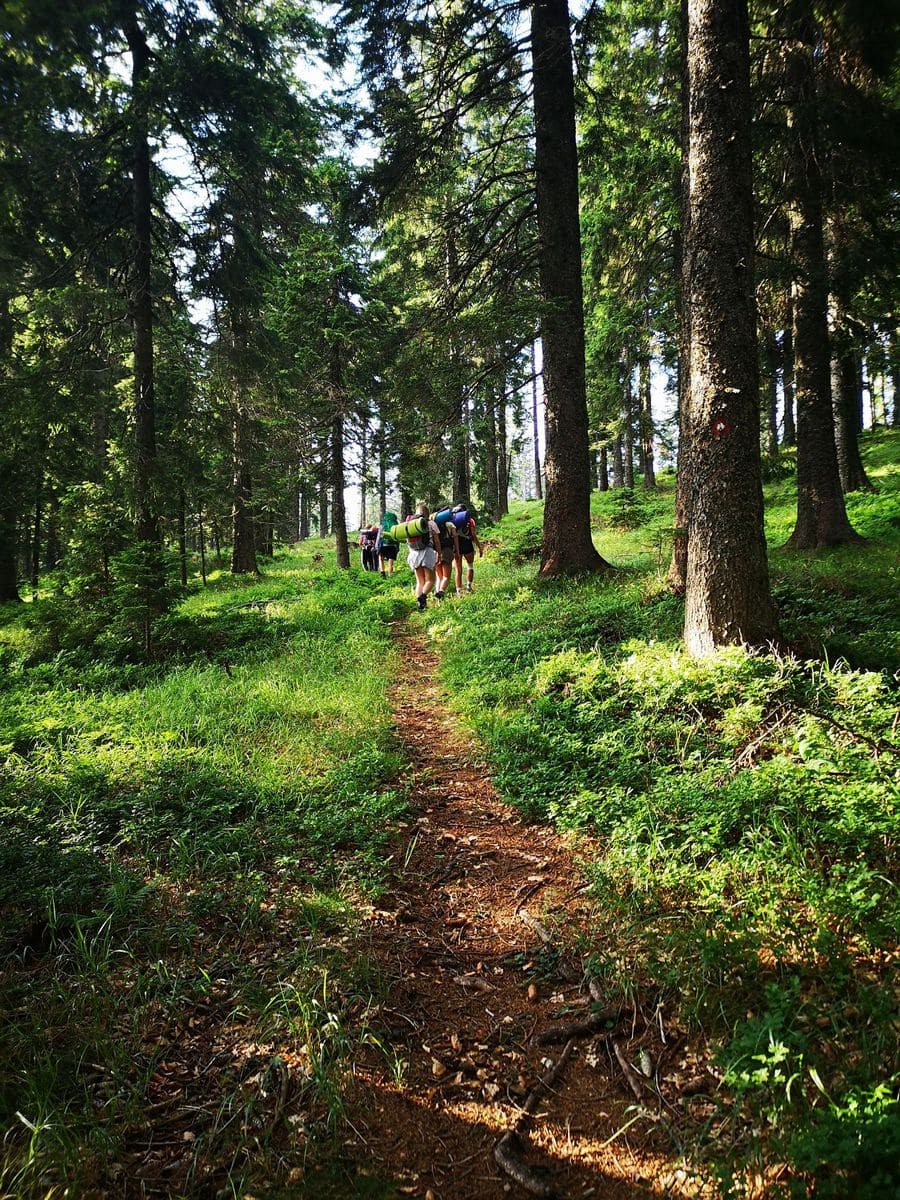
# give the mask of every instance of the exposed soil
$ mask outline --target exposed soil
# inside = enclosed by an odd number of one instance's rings
[[[662,1014],[641,1002],[623,1012],[591,1000],[584,964],[570,946],[578,932],[602,920],[588,899],[573,851],[550,829],[527,825],[496,795],[476,748],[449,710],[437,676],[437,658],[423,634],[404,630],[402,645],[403,666],[394,690],[396,718],[410,762],[413,808],[407,842],[398,850],[396,883],[372,915],[371,952],[392,984],[384,1021],[388,1031],[387,1054],[373,1048],[357,1067],[345,1153],[356,1174],[394,1181],[400,1193],[440,1200],[485,1200],[529,1193],[500,1169],[493,1156],[497,1141],[521,1119],[525,1103],[537,1109],[519,1148],[532,1173],[526,1181],[562,1197],[697,1196],[698,1187],[679,1167],[672,1137],[666,1131],[666,1107],[650,1080],[630,1079],[614,1053],[615,1040],[626,1062],[635,1062],[652,1020],[654,1064],[677,1057],[678,1037],[666,1034]],[[601,1032],[574,1038],[565,1067],[542,1098],[531,1093],[537,1080],[551,1072],[564,1047],[538,1041],[551,1027],[593,1020]],[[639,1118],[633,1086],[640,1089],[645,1116]]]

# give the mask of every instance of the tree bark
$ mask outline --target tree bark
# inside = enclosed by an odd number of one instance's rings
[[[344,451],[343,384],[340,345],[336,342],[332,348],[330,372],[331,395],[334,408],[331,431],[332,530],[335,536],[336,560],[339,569],[349,569],[350,559],[347,531],[344,495],[345,482]]]
[[[368,446],[367,441],[367,422],[363,418],[361,430],[361,455],[360,478],[360,511],[359,528],[362,529],[367,523],[367,470],[368,466],[367,457]]]
[[[148,136],[147,80],[151,54],[144,34],[133,11],[126,22],[125,32],[132,60],[131,128],[133,157],[132,193],[134,245],[132,314],[134,361],[135,442],[135,515],[138,540],[162,546],[157,505],[157,463],[155,421],[152,274],[152,203],[151,160]]]
[[[301,542],[309,538],[310,534],[310,498],[307,484],[303,482],[300,488],[299,523],[299,539]]]
[[[498,480],[498,516],[501,518],[509,512],[508,497],[510,465],[507,441],[506,406],[506,395],[504,391],[499,398],[497,409]]]
[[[617,435],[614,439],[613,444],[613,488],[623,488],[625,479],[623,447],[621,435]]]
[[[18,589],[18,561],[17,513],[13,497],[0,494],[0,603],[21,601]]]
[[[630,363],[626,358],[624,366],[623,400],[622,411],[622,432],[621,436],[623,451],[624,487],[634,490],[634,455],[633,422],[634,417],[632,368]]]
[[[202,584],[205,587],[207,583],[206,548],[202,509],[198,515],[197,526],[197,536]]]
[[[690,90],[691,225],[688,247],[691,366],[688,420],[691,449],[691,482],[685,614],[685,642],[690,655],[700,656],[728,643],[766,644],[777,637],[777,624],[770,589],[764,537],[758,418],[759,380],[753,273],[753,202],[750,141],[749,32],[746,0],[690,0],[688,49]]]
[[[610,568],[594,548],[591,534],[588,424],[585,382],[585,352],[573,70],[567,0],[536,0],[531,9],[531,30],[535,132],[535,171],[541,296],[545,304],[542,323],[546,424],[546,493],[540,573],[546,577]]]
[[[485,492],[484,501],[492,522],[499,520],[499,485],[498,454],[494,406],[495,402],[491,396],[487,401],[484,425],[484,482]]]
[[[796,446],[794,358],[793,324],[794,316],[793,287],[788,288],[788,298],[786,318],[781,343],[783,414],[782,446]]]
[[[532,375],[532,426],[534,469],[534,480],[535,498],[543,500],[543,488],[540,449],[538,403],[538,378],[536,368],[536,353],[535,342],[531,342],[530,351]]]
[[[823,231],[821,174],[817,149],[818,133],[817,104],[813,54],[815,26],[813,17],[804,11],[792,30],[786,43],[789,135],[790,139],[788,166],[790,201],[791,260],[794,279],[794,347],[797,412],[797,476],[798,502],[795,528],[786,545],[793,550],[816,549],[861,540],[847,519],[837,462],[831,394],[829,338],[827,320],[828,286]]]
[[[187,586],[187,533],[186,500],[183,486],[179,486],[178,493],[178,510],[177,519],[179,563],[180,567],[180,578],[182,586]]]
[[[232,422],[232,452],[233,474],[232,517],[232,547],[231,574],[260,574],[257,561],[252,503],[252,477],[250,457],[250,419],[246,409],[239,405],[234,412]]]
[[[608,450],[607,446],[603,445],[600,449],[599,454],[598,487],[600,491],[605,492],[609,490]]]
[[[641,438],[641,462],[643,487],[646,491],[656,489],[653,437],[653,425],[650,358],[641,364],[639,398],[639,426]]]
[[[690,449],[687,419],[690,376],[689,260],[690,232],[690,93],[688,67],[688,0],[681,0],[679,15],[680,46],[679,67],[681,102],[680,131],[679,229],[676,241],[676,259],[679,271],[676,317],[677,321],[678,377],[678,439],[673,549],[667,580],[674,593],[682,594],[686,586],[690,487]]]
[[[777,339],[774,329],[768,327],[764,330],[762,352],[763,376],[763,390],[766,402],[766,455],[771,462],[777,460],[779,451],[778,430],[778,404],[777,381],[778,355]]]
[[[836,450],[842,489],[846,493],[863,490],[872,492],[874,488],[866,474],[860,454],[856,422],[859,370],[859,357],[851,348],[844,348],[833,353],[831,368],[832,397]]]

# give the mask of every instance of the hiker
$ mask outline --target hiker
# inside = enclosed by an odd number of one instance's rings
[[[380,573],[383,577],[392,576],[399,549],[399,543],[390,536],[390,530],[399,523],[397,516],[392,512],[386,510],[382,517],[376,545],[376,552],[378,557]]]
[[[467,577],[465,590],[471,593],[474,577],[474,550],[477,545],[479,557],[483,557],[483,547],[477,535],[475,521],[464,504],[456,504],[452,511],[457,532],[459,552],[455,560],[456,572],[456,595],[460,596],[462,592],[462,559],[465,558],[467,565]]]
[[[460,554],[459,541],[456,527],[451,518],[438,523],[440,548],[436,565],[436,583],[434,595],[437,601],[442,601],[449,585],[454,562],[458,559]]]
[[[377,557],[376,552],[377,526],[371,525],[361,527],[358,544],[361,550],[362,567],[364,571],[377,571]]]
[[[436,579],[435,567],[440,554],[440,537],[438,527],[430,517],[428,505],[422,501],[417,504],[415,514],[406,520],[421,518],[426,522],[425,532],[421,535],[408,538],[409,550],[407,560],[416,577],[415,593],[419,611],[425,611],[428,593],[434,588]]]

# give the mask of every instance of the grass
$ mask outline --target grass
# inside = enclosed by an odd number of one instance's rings
[[[138,606],[93,597],[81,605],[65,580],[31,604],[0,609],[0,948],[4,999],[0,1027],[0,1197],[151,1193],[175,1195],[395,1195],[389,1181],[348,1179],[327,1151],[340,1140],[344,1077],[362,1041],[378,1042],[372,1012],[384,985],[365,951],[364,905],[385,880],[387,842],[404,807],[386,689],[395,664],[389,626],[413,608],[405,585],[327,568],[315,543],[242,583],[216,573],[153,623],[149,656],[138,652],[146,632]],[[752,1191],[754,1177],[768,1173],[773,1194],[882,1198],[900,1189],[900,1113],[897,1102],[897,796],[898,436],[884,431],[863,443],[877,493],[849,497],[850,516],[868,543],[812,557],[781,550],[794,520],[792,480],[782,475],[766,487],[771,574],[791,655],[753,655],[731,648],[702,663],[687,660],[680,643],[683,606],[667,589],[674,479],[664,473],[658,492],[595,494],[591,509],[600,551],[619,568],[613,576],[554,582],[536,579],[542,506],[524,502],[487,535],[489,556],[477,565],[476,594],[426,614],[455,706],[484,741],[498,788],[529,820],[551,823],[579,840],[598,915],[598,929],[571,932],[610,996],[657,1007],[685,1059],[704,1066],[705,1089],[677,1112],[686,1155],[727,1194]]]
[[[680,640],[683,607],[665,587],[672,521],[672,479],[664,476],[659,494],[595,494],[593,512],[599,550],[620,569],[614,576],[544,583],[534,576],[540,539],[540,505],[520,503],[489,536],[494,548],[470,603],[431,615],[429,630],[444,650],[444,676],[459,709],[485,742],[500,791],[527,816],[581,836],[604,935],[582,945],[611,994],[655,996],[674,1026],[702,1048],[710,1073],[704,1123],[697,1127],[691,1152],[722,1178],[724,1191],[740,1191],[757,1172],[778,1167],[784,1194],[881,1197],[900,1190],[897,961],[900,744],[897,727],[899,438],[884,432],[863,447],[878,492],[848,497],[849,515],[868,543],[811,557],[779,549],[792,527],[795,500],[789,480],[768,485],[766,511],[772,576],[784,633],[797,650],[791,656],[753,655],[731,648],[702,663],[686,659]]]
[[[359,1041],[369,1036],[368,1011],[382,984],[367,959],[359,903],[378,890],[386,874],[385,845],[406,802],[393,784],[398,764],[387,694],[394,658],[389,625],[411,605],[402,590],[317,565],[314,548],[275,561],[260,582],[215,578],[155,624],[152,661],[138,662],[93,625],[88,647],[72,633],[62,646],[53,599],[3,612],[0,643],[5,669],[0,691],[0,819],[0,944],[5,962],[3,1016],[0,1020],[0,1196],[47,1196],[140,1186],[185,1195],[282,1183],[340,1126],[342,1079]]]

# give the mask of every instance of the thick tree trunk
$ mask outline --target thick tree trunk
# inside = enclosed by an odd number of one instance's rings
[[[152,203],[151,160],[148,135],[147,79],[150,61],[150,51],[143,31],[133,12],[126,23],[125,31],[132,59],[131,125],[133,158],[132,196],[134,233],[132,318],[133,326],[135,424],[135,513],[137,539],[162,546],[157,506],[157,466],[155,422],[152,275]]]
[[[791,257],[794,280],[794,349],[797,414],[797,476],[798,502],[795,528],[786,545],[793,549],[815,549],[861,540],[849,524],[841,488],[835,443],[830,380],[830,353],[827,317],[828,289],[823,231],[821,174],[817,149],[818,133],[817,104],[813,54],[815,35],[814,19],[804,11],[786,44],[789,136],[788,176],[790,196]]]
[[[688,417],[691,452],[691,484],[684,638],[690,654],[699,657],[726,643],[766,644],[777,637],[777,624],[770,592],[763,524],[758,411],[759,381],[754,292],[749,69],[749,26],[746,0],[690,0],[688,45],[690,93],[691,228],[687,249],[690,288],[691,372]]]
[[[540,574],[551,576],[609,568],[597,552],[591,539],[588,425],[585,383],[585,356],[573,70],[567,0],[534,0],[531,11],[535,137],[535,170],[541,295],[546,304],[542,328],[546,421],[546,494]]]
[[[536,367],[536,352],[535,343],[532,341],[530,351],[532,375],[532,429],[534,468],[534,481],[535,498],[543,500],[543,493],[542,472],[540,454],[539,418],[538,409],[538,377]]]
[[[231,574],[260,574],[257,561],[252,503],[252,478],[250,454],[250,422],[247,410],[239,405],[234,411],[232,425],[233,501],[232,514],[232,547]]]
[[[832,399],[836,447],[841,485],[844,493],[863,490],[872,491],[874,487],[866,474],[860,454],[856,421],[859,369],[859,359],[852,349],[846,348],[832,355],[831,373]]]
[[[653,426],[650,358],[641,365],[639,399],[639,424],[641,439],[641,463],[643,486],[645,490],[656,489],[653,437]]]
[[[598,480],[598,487],[601,492],[609,491],[608,449],[605,445],[600,448],[599,455]]]
[[[679,229],[676,241],[676,260],[679,272],[676,315],[677,323],[678,374],[677,383],[679,436],[678,440],[672,558],[669,566],[668,581],[673,593],[682,594],[686,586],[690,485],[690,451],[687,419],[690,376],[689,261],[687,251],[690,244],[690,94],[688,70],[688,0],[681,0],[679,15],[680,46],[679,67],[681,104],[680,130]]]

